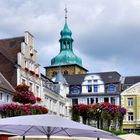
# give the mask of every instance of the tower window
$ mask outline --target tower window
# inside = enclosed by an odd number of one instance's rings
[[[68,71],[66,69],[64,72],[64,75],[68,75]]]
[[[64,41],[63,45],[64,43],[64,49],[66,49],[66,42]]]
[[[55,70],[52,74],[52,77],[54,77],[57,73]]]
[[[70,47],[70,42],[68,40],[68,50]]]

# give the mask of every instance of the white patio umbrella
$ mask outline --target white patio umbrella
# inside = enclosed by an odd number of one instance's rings
[[[34,135],[46,135],[48,139],[49,140],[50,136],[57,136],[82,137],[93,137],[98,138],[117,139],[122,139],[118,137],[102,130],[86,125],[79,123],[73,121],[56,115],[28,115],[26,116],[21,116],[8,118],[0,119],[0,131],[3,131],[16,134],[21,136]]]

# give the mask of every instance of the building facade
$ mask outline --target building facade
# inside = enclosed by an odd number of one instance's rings
[[[121,94],[121,105],[127,109],[127,112],[124,119],[123,124],[123,129],[128,131],[131,132],[140,131],[140,76],[129,76],[131,77],[126,77],[123,84],[123,88],[124,90]]]
[[[24,83],[25,83],[30,86],[30,90],[36,95],[34,96],[40,97],[41,91],[41,85],[40,70],[39,68],[40,66],[37,61],[37,52],[34,48],[34,37],[29,32],[25,32],[25,36],[12,38],[6,39],[1,39],[0,42],[0,71],[8,81],[14,88],[18,85]]]
[[[15,92],[15,90],[10,83],[6,80],[4,76],[0,73],[0,104],[3,104],[12,103],[12,98]]]
[[[68,81],[69,87],[69,94],[66,96],[71,99],[72,105],[77,104],[91,104],[103,102],[108,102],[117,105],[121,104],[120,103],[120,99],[121,85],[120,78],[121,80],[121,75],[117,72],[105,72],[101,73],[94,73],[82,75],[73,75],[65,76],[67,83]]]
[[[70,105],[71,107],[69,99],[66,96],[67,86],[63,85],[63,83],[54,82],[49,79],[45,76],[41,74],[42,82],[42,91],[43,95],[42,93],[43,105],[46,106],[49,110],[49,114],[55,114],[60,116],[64,116],[68,118],[70,117],[69,111],[70,109]]]

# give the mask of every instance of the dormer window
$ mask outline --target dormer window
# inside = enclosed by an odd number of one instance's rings
[[[92,80],[88,80],[88,83],[92,83]]]
[[[71,87],[71,94],[79,94],[80,92],[80,87],[78,86],[73,86],[75,87]]]
[[[96,83],[99,81],[95,79],[96,80],[92,80]]]
[[[116,88],[115,85],[109,85],[107,91],[110,93],[115,92]]]

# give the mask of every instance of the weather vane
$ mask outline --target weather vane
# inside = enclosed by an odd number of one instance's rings
[[[65,10],[64,8],[65,14],[65,21],[67,21],[67,11],[68,13],[67,9],[67,5],[65,5]]]

